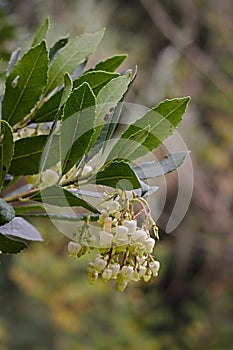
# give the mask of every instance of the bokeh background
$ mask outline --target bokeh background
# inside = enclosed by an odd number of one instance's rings
[[[105,285],[100,281],[93,287],[89,286],[86,276],[86,257],[76,262],[67,257],[67,239],[48,222],[34,221],[46,240],[43,244],[34,244],[27,250],[15,257],[0,256],[0,350],[139,350],[143,349],[154,350],[228,350],[233,349],[233,117],[232,109],[233,47],[233,4],[231,0],[85,0],[0,0],[0,37],[1,75],[11,51],[19,46],[26,48],[37,28],[49,14],[51,21],[50,42],[65,34],[76,35],[83,32],[95,31],[103,27],[107,28],[105,38],[91,61],[95,62],[116,53],[129,53],[125,68],[139,66],[138,76],[126,101],[152,107],[162,99],[190,95],[192,100],[189,110],[179,130],[192,154],[192,161],[194,169],[194,192],[188,212],[183,221],[175,231],[168,235],[161,230],[161,238],[157,246],[157,256],[162,265],[159,277],[148,284],[130,285],[123,294],[118,292],[113,284]],[[168,196],[165,208],[158,222],[162,228],[168,217],[177,194],[176,174],[167,176]]]

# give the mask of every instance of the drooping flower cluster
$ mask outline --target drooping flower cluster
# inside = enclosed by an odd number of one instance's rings
[[[76,242],[69,242],[68,247],[69,254],[74,257],[79,257],[89,251],[94,249],[96,253],[95,259],[88,264],[88,279],[92,285],[99,276],[102,276],[103,281],[107,282],[112,279],[116,280],[120,291],[124,290],[130,281],[138,281],[142,279],[146,282],[150,280],[152,276],[157,276],[160,264],[152,255],[155,244],[155,239],[150,236],[150,232],[158,239],[158,229],[151,215],[150,209],[148,204],[144,198],[136,196],[133,192],[117,191],[110,194],[104,193],[100,207],[101,214],[96,222],[87,221],[76,233]]]

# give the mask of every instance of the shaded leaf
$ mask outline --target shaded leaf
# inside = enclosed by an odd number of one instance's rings
[[[93,53],[100,42],[104,34],[104,30],[101,30],[93,34],[89,33],[83,34],[77,37],[72,40],[62,49],[54,60],[49,70],[49,75],[48,84],[46,90],[46,94],[53,90],[63,82],[63,77],[66,72],[72,74],[79,64],[83,62],[88,58],[91,53]]]
[[[103,70],[109,72],[114,72],[123,62],[128,56],[127,54],[123,54],[119,55],[115,55],[111,57],[107,58],[107,59],[100,62],[95,66],[95,70]]]
[[[128,163],[122,160],[116,159],[117,160],[110,161],[104,164],[97,173],[96,175],[89,179],[89,183],[94,183],[99,185],[103,185],[115,188],[119,188],[125,190],[131,190],[135,188],[139,188],[140,184],[136,174],[135,173]]]
[[[190,152],[188,151],[184,151],[182,152],[172,153],[165,157],[162,161],[158,162],[152,161],[154,162],[149,162],[140,164],[140,166],[134,166],[133,168],[134,170],[137,174],[140,179],[147,179],[165,175],[177,169],[184,161],[186,157]]]
[[[11,236],[33,241],[43,241],[43,239],[41,235],[37,229],[27,221],[20,217],[15,217],[8,223],[3,226],[0,226],[0,233],[4,235]]]
[[[62,38],[55,42],[55,44],[50,48],[49,53],[49,58],[51,62],[52,60],[52,58],[53,60],[56,54],[57,54],[59,50],[63,48],[68,42],[69,38],[69,36]]]
[[[27,247],[27,245],[23,242],[11,239],[5,236],[0,233],[0,252],[7,254],[16,254],[18,253]]]
[[[47,80],[48,60],[48,54],[44,40],[40,44],[32,48],[27,52],[24,55],[11,70],[9,75],[6,80],[5,93],[2,104],[2,110],[3,118],[8,121],[11,126],[22,120],[31,110],[33,108],[40,97]]]
[[[0,122],[0,187],[1,187],[4,180],[8,171],[13,155],[14,150],[13,133],[12,129],[9,124],[6,121],[2,120]]]
[[[15,214],[14,208],[9,204],[4,201],[4,200],[0,198],[0,225],[4,225],[10,221],[14,218]]]
[[[31,46],[33,47],[41,43],[46,37],[50,24],[49,22],[49,18],[46,18],[45,22],[44,22],[38,30],[34,38]]]
[[[50,122],[54,120],[57,114],[61,101],[61,100],[63,93],[63,89],[62,89],[58,91],[49,99],[49,100],[44,103],[40,109],[36,110],[36,111],[33,116],[33,121],[36,122],[40,123],[45,122]]]
[[[98,213],[98,210],[90,204],[83,200],[83,199],[76,196],[69,191],[59,186],[54,185],[43,189],[31,197],[32,200],[39,201],[44,203],[61,207],[69,206],[73,206],[82,207],[89,210],[94,213]]]
[[[13,208],[15,209],[15,212],[16,216],[24,216],[26,214],[31,213],[36,211],[40,211],[43,210],[43,206],[39,204],[31,204],[29,205],[21,205],[17,207]]]
[[[48,138],[46,135],[40,135],[38,136],[34,136],[20,139],[15,142],[15,150],[12,162],[10,167],[9,172],[14,175],[30,175],[39,173],[40,166],[41,156],[46,143]]]

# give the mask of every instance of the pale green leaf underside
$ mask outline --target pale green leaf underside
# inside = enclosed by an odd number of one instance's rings
[[[172,153],[170,154],[159,162],[154,161],[150,162],[143,163],[138,166],[134,166],[133,168],[134,170],[137,174],[140,179],[148,179],[157,177],[165,175],[171,172],[176,170],[184,161],[186,157],[190,152],[188,151],[184,151],[182,152]]]

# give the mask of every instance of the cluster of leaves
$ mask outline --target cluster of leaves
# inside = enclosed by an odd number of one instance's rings
[[[16,253],[26,247],[25,240],[43,240],[37,230],[22,217],[35,214],[35,209],[39,210],[36,215],[45,216],[44,203],[59,207],[69,206],[82,208],[98,216],[98,209],[82,197],[79,190],[74,192],[72,187],[83,181],[85,185],[94,183],[98,185],[127,190],[141,189],[141,196],[153,191],[143,180],[165,174],[176,169],[183,161],[187,152],[175,153],[160,162],[143,163],[140,167],[133,165],[133,161],[159,146],[171,134],[181,120],[189,101],[189,97],[166,100],[147,112],[124,130],[121,136],[114,146],[109,146],[120,119],[122,102],[130,85],[135,77],[131,70],[119,73],[116,71],[125,59],[127,55],[116,55],[98,63],[93,69],[85,70],[88,58],[95,50],[103,37],[104,29],[94,33],[86,33],[72,39],[66,37],[59,39],[49,50],[46,40],[49,24],[48,18],[37,32],[28,51],[21,56],[19,49],[12,53],[6,74],[4,93],[1,97],[0,164],[0,184],[1,188],[0,215],[0,250],[4,253]],[[30,176],[37,175],[40,180],[41,175],[51,168],[58,175],[54,183],[34,184],[26,182]],[[108,147],[108,155],[105,161],[83,177],[85,167],[98,153],[102,154]],[[87,216],[83,214],[71,219],[83,220]],[[63,215],[59,215],[60,220],[70,219]]]

